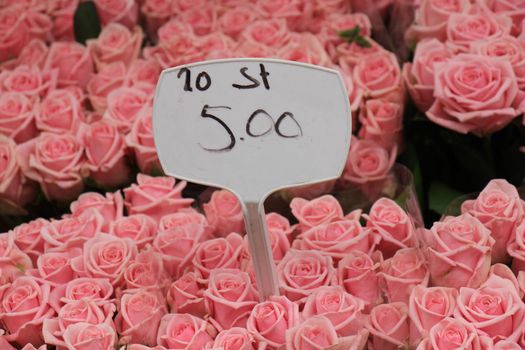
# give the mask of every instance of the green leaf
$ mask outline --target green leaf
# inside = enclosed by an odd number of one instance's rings
[[[360,35],[359,34],[361,29],[359,26],[355,26],[357,27],[343,31],[340,32],[339,35],[342,38],[350,42],[354,41],[355,38]]]
[[[428,194],[429,200],[429,208],[434,211],[440,214],[444,213],[451,202],[456,198],[462,195],[462,193],[458,191],[443,183],[435,181],[431,183]]]
[[[97,38],[100,33],[101,29],[99,18],[96,9],[95,5],[93,1],[89,1],[80,3],[75,12],[74,17],[74,30],[76,41],[85,45],[86,39]]]
[[[363,36],[359,36],[355,39],[355,43],[361,47],[366,48],[370,48],[372,46],[370,42],[364,37]]]

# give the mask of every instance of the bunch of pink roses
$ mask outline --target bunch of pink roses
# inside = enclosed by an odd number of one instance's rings
[[[417,41],[417,45],[412,63],[406,63],[403,68],[403,75],[409,92],[418,108],[426,114],[430,120],[442,126],[461,133],[471,133],[481,136],[498,131],[525,112],[525,8],[522,1],[504,0],[462,0],[450,2],[446,1],[421,0],[416,12],[415,22],[406,34],[408,40]]]

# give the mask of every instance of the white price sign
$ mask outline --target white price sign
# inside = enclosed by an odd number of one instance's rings
[[[348,96],[338,71],[305,64],[269,59],[227,59],[202,62],[164,70],[157,85],[154,103],[153,123],[156,148],[164,171],[171,176],[202,184],[225,188],[235,193],[243,204],[245,218],[259,290],[263,297],[278,293],[271,251],[266,235],[263,202],[269,193],[281,188],[318,182],[337,178],[342,172],[349,147],[351,132],[351,120]]]

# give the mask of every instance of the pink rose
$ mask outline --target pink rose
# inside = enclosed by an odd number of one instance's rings
[[[231,192],[224,190],[218,190],[213,193],[209,202],[205,203],[203,207],[206,216],[209,222],[214,228],[215,235],[225,236],[232,232],[243,234],[245,231],[243,213],[241,205],[237,197]]]
[[[516,234],[516,228],[525,217],[525,202],[521,200],[516,188],[505,180],[501,179],[497,179],[489,182],[479,195],[476,200],[468,200],[463,203],[461,208],[464,213],[466,212],[475,217],[486,227],[490,230],[491,234],[495,241],[492,252],[492,263],[503,262],[508,262],[507,248],[513,241],[520,238]]]
[[[92,301],[98,305],[112,304],[111,298],[113,295],[113,287],[107,278],[77,278],[70,281],[65,285],[57,286],[51,293],[49,302],[55,310],[60,311],[64,304],[82,300],[87,301]]]
[[[176,230],[182,227],[187,227],[192,233],[190,234],[196,237],[202,235],[204,239],[211,238],[212,228],[209,224],[206,217],[190,207],[177,212],[163,216],[159,222],[159,231],[163,232],[165,231]]]
[[[287,188],[284,193],[287,196],[292,197],[300,197],[309,200],[322,196],[324,194],[332,192],[336,183],[336,180],[328,180],[330,181],[325,181],[309,185],[298,186],[298,187]]]
[[[170,38],[170,40],[165,42],[162,41],[161,34],[162,29],[167,26],[172,24],[169,22],[159,29],[159,45],[152,47],[146,47],[143,51],[144,58],[156,60],[163,69],[179,65],[202,60],[205,55],[206,54],[198,49],[199,39],[193,34],[190,26],[182,24],[184,28],[190,27],[189,32],[187,28],[184,32],[175,32],[174,38]],[[178,30],[181,26],[181,25],[177,25]]]
[[[0,199],[5,206],[15,208],[26,205],[35,198],[36,192],[35,184],[24,177],[18,159],[15,142],[10,138],[0,135]]]
[[[254,12],[253,9],[248,6],[239,6],[241,7],[236,7],[224,12],[220,17],[218,21],[218,28],[224,33],[228,35],[233,38],[237,38],[242,31],[251,23],[252,23],[256,20],[257,16]]]
[[[240,268],[240,259],[243,248],[243,239],[238,233],[231,233],[223,238],[217,238],[202,242],[198,244],[192,261],[194,269],[200,272],[204,278],[208,278],[213,269],[224,268],[229,268],[233,269]]]
[[[374,349],[383,349],[392,350],[404,347],[408,347],[409,337],[409,324],[408,309],[406,304],[402,302],[395,302],[378,305],[371,310],[370,317],[367,322],[367,327],[371,335],[371,343]]]
[[[68,41],[74,41],[74,18],[75,10],[77,9],[79,1],[77,0],[68,1],[62,0],[54,1],[48,4],[48,11],[52,17],[53,23],[52,33],[55,40]]]
[[[332,258],[317,251],[311,250],[306,251],[290,250],[277,266],[277,275],[280,288],[290,300],[300,303],[304,302],[307,296],[313,293],[321,287],[332,285],[335,281],[335,272],[333,266]]]
[[[26,21],[26,9],[22,6],[13,3],[12,5],[4,7],[0,13],[0,62],[5,61],[11,58],[16,58],[24,46],[29,40],[31,36]]]
[[[525,291],[522,284],[523,280],[521,280],[519,272],[517,277],[512,270],[506,265],[499,263],[492,265],[489,271],[489,275],[485,281],[481,286],[482,287],[486,285],[491,285],[496,282],[500,279],[504,279],[510,281],[514,286],[521,299],[525,295]]]
[[[255,21],[250,24],[242,31],[241,36],[244,40],[255,42],[277,49],[285,45],[290,38],[290,33],[284,20],[274,19],[270,19],[266,20],[261,20]]]
[[[342,285],[347,292],[363,300],[367,303],[367,307],[370,305],[375,305],[381,301],[378,273],[380,264],[375,262],[366,254],[362,252],[356,251],[350,253],[338,263],[338,284]]]
[[[276,56],[282,59],[324,66],[331,66],[332,62],[319,39],[312,34],[308,33],[303,33],[296,37],[287,44],[282,47],[276,52]]]
[[[509,341],[503,340],[494,345],[494,350],[521,350],[522,348],[518,343],[511,341]]]
[[[256,2],[255,11],[258,15],[264,18],[279,19],[285,20],[290,29],[296,31],[302,31],[313,17],[313,12],[314,8],[313,5],[303,1],[295,0],[278,1],[268,0],[260,0]]]
[[[137,24],[138,18],[138,4],[133,0],[95,0],[94,2],[97,9],[97,12],[101,20],[102,25],[105,26],[112,22],[117,22],[122,24],[129,28],[131,28]]]
[[[45,247],[47,251],[51,250],[66,251],[72,247],[77,247],[82,248],[85,242],[89,239],[93,237],[102,230],[103,222],[103,218],[99,212],[95,209],[91,209],[77,216],[67,217],[57,220],[52,219],[50,223],[42,227],[40,234],[45,242]]]
[[[19,278],[27,270],[33,267],[30,257],[25,253],[20,250],[14,242],[14,238],[13,234],[0,234],[0,268],[1,276],[5,278],[10,282]]]
[[[431,229],[426,231],[424,239],[427,247],[429,267],[432,285],[458,288],[462,286],[477,287],[487,278],[491,261],[491,251],[495,241],[490,235],[490,231],[486,228],[475,218],[467,213],[457,217],[446,217],[440,222],[435,222]]]
[[[123,85],[126,77],[126,66],[121,62],[114,62],[103,67],[91,78],[86,86],[86,90],[91,104],[95,111],[102,113],[107,109],[107,98],[110,93]]]
[[[82,323],[97,325],[103,323],[113,327],[113,315],[116,309],[114,304],[105,304],[101,307],[91,300],[79,300],[67,303],[59,310],[56,318],[49,318],[44,320],[42,332],[44,339],[47,344],[54,345],[60,348],[65,348],[66,344],[63,337],[66,330],[72,325]]]
[[[385,258],[389,258],[393,256],[397,250],[416,246],[415,228],[412,220],[405,211],[397,203],[390,199],[384,197],[377,200],[372,206],[368,215],[362,215],[367,221],[366,227],[372,229],[374,234],[378,236],[380,240],[378,248],[382,253]]]
[[[267,232],[275,264],[279,262],[290,248],[290,242],[289,238],[284,230],[280,229],[272,228],[274,229],[268,228]],[[248,235],[244,236],[244,241],[245,251],[247,255],[251,255],[250,250]]]
[[[214,341],[212,347],[213,349],[236,350],[256,350],[255,341],[253,336],[247,329],[239,327],[233,327],[226,330],[221,331],[217,336]]]
[[[83,255],[72,259],[71,263],[74,271],[78,273],[80,277],[104,278],[108,278],[113,286],[118,286],[122,283],[124,273],[127,266],[133,261],[137,254],[137,248],[134,242],[129,239],[123,239],[106,234],[99,233],[84,243]]]
[[[41,229],[49,223],[46,219],[39,218],[16,226],[10,233],[13,236],[14,242],[18,247],[30,257],[35,266],[38,256],[44,252],[44,242],[45,242],[40,233]]]
[[[77,197],[82,191],[84,187],[82,179],[81,169],[84,160],[83,155],[83,148],[74,136],[70,134],[60,134],[42,133],[40,136],[21,145],[18,148],[21,161],[21,166],[26,176],[35,181],[39,182],[44,193],[49,200],[53,200],[67,202]]]
[[[17,92],[22,93],[28,97],[33,98],[38,96],[42,97],[46,95],[48,91],[52,90],[56,87],[58,74],[58,70],[54,69],[45,69],[41,70],[38,66],[31,66],[21,65],[11,70],[5,70],[0,73],[0,91],[5,92]]]
[[[359,251],[370,254],[374,249],[378,240],[369,229],[364,229],[357,220],[342,220],[316,226],[300,234],[294,241],[292,246],[294,249],[307,250],[316,250],[331,257],[336,262],[344,258],[350,252]]]
[[[44,66],[47,69],[55,68],[58,69],[58,86],[64,86],[77,85],[84,89],[87,84],[93,75],[93,64],[88,49],[79,43],[71,42],[53,42],[50,47],[46,62]]]
[[[335,48],[335,53],[331,54],[335,56],[335,58],[342,70],[349,73],[351,79],[353,68],[360,62],[367,57],[371,57],[371,55],[375,55],[380,53],[385,52],[385,49],[379,44],[370,38],[366,37],[366,39],[370,45],[366,47],[361,46],[354,42],[350,43],[345,41],[339,44]]]
[[[403,75],[408,91],[419,110],[426,111],[432,106],[434,99],[434,92],[435,78],[434,71],[435,63],[448,61],[453,55],[453,50],[448,47],[443,43],[436,39],[428,39],[420,42],[417,45],[412,63],[405,63],[403,67]]]
[[[258,296],[257,292],[250,279],[248,273],[233,269],[215,269],[210,272],[208,283],[208,287],[204,292],[205,300],[208,306],[211,317],[218,323],[217,329],[228,329],[232,327],[244,327],[252,309],[257,304]]]
[[[475,328],[491,337],[495,343],[501,340],[505,340],[518,341],[522,334],[525,328],[525,305],[521,300],[512,282],[502,278],[497,278],[477,289],[461,287],[457,301],[457,306],[454,312],[454,317],[472,324]]]
[[[359,34],[368,38],[371,34],[371,30],[372,26],[369,18],[366,14],[357,12],[358,13],[349,13],[336,12],[328,14],[325,20],[325,24],[321,29],[320,35],[325,43],[328,44],[328,48],[333,51],[335,46],[336,46],[344,41],[340,35],[341,32],[348,31],[359,27]]]
[[[471,132],[477,135],[482,135],[498,131],[513,120],[521,112],[517,109],[518,99],[518,90],[516,77],[509,61],[496,58],[465,54],[461,54],[444,63],[435,63],[435,100],[432,106],[427,112],[427,116],[434,122],[444,127],[463,133]]]
[[[71,203],[70,209],[73,216],[78,216],[91,209],[96,209],[102,216],[104,220],[104,224],[101,229],[107,233],[113,221],[118,220],[123,217],[123,199],[120,191],[113,193],[109,192],[105,194],[105,196],[95,192],[86,192],[80,195],[77,200]]]
[[[172,0],[145,0],[142,4],[140,12],[144,15],[145,19],[145,25],[148,36],[152,38],[156,38],[158,29],[170,19],[171,14]]]
[[[339,286],[322,287],[308,297],[304,306],[302,313],[304,319],[308,319],[316,315],[324,316],[329,319],[338,335],[342,336],[355,335],[363,328],[364,322],[364,316],[362,312],[364,308],[364,302],[361,300],[345,292],[344,288]]]
[[[156,86],[158,79],[160,75],[161,69],[157,62],[153,60],[141,59],[135,59],[130,65],[127,73],[126,80],[126,84],[130,86],[137,86],[147,84],[154,86]]]
[[[133,150],[137,164],[140,170],[145,173],[150,173],[158,171],[161,168],[154,142],[152,120],[152,108],[145,108],[139,112],[132,126],[131,130],[126,137],[126,144]]]
[[[54,311],[48,304],[49,300],[50,286],[47,284],[40,284],[35,278],[28,276],[18,277],[11,285],[6,288],[1,297],[0,314],[0,318],[2,322],[9,334],[5,338],[11,342],[16,342],[20,344],[32,343],[34,345],[39,346],[43,344],[42,333],[42,324],[44,320],[53,316]]]
[[[203,317],[208,313],[203,294],[204,290],[204,286],[202,284],[202,278],[199,272],[188,272],[172,283],[167,293],[167,300],[170,307],[170,311],[173,313],[188,313],[199,317]]]
[[[213,3],[208,3],[206,2],[200,6],[194,6],[185,11],[179,13],[177,19],[184,23],[189,24],[195,34],[199,36],[203,36],[212,33],[215,29],[217,25],[218,9]]]
[[[81,254],[81,249],[71,249],[67,252],[47,252],[39,256],[37,263],[35,277],[41,278],[52,286],[55,286],[60,284],[64,284],[77,277],[71,266],[71,260],[72,258]]]
[[[129,214],[135,214],[140,213],[148,215],[157,220],[166,214],[174,212],[180,209],[189,207],[193,201],[193,199],[182,198],[181,192],[186,186],[186,181],[179,181],[177,184],[175,179],[170,177],[152,177],[142,174],[137,174],[137,184],[134,184],[124,190],[125,198],[125,204]]]
[[[428,335],[431,328],[442,320],[448,317],[452,317],[452,314],[456,307],[456,300],[458,293],[457,289],[441,287],[427,287],[419,285],[413,288],[410,295],[409,306],[409,314],[411,321],[411,344],[417,344]]]
[[[489,8],[489,9],[495,13],[510,16],[513,22],[513,35],[516,35],[521,32],[523,35],[523,30],[521,26],[523,25],[525,17],[525,11],[521,5],[519,0],[486,0],[481,3],[485,3]]]
[[[31,139],[37,136],[38,132],[36,128],[33,106],[34,106],[30,99],[21,92],[2,92],[0,95],[0,134],[10,138],[17,143],[22,143]]]
[[[141,109],[146,108],[150,105],[152,96],[138,88],[126,87],[120,87],[110,92],[107,97],[107,108],[104,114],[104,117],[114,121],[121,132],[126,133],[129,132]]]
[[[38,103],[35,108],[35,115],[36,125],[39,130],[51,132],[59,134],[61,133],[68,132],[75,134],[78,130],[80,125],[84,118],[82,107],[79,100],[76,97],[71,91],[63,89],[57,89],[49,92],[39,105]]]
[[[438,323],[431,329],[428,337],[421,342],[417,348],[417,350],[450,350],[455,349],[482,350],[495,349],[490,338],[484,335],[480,335],[478,330],[471,324],[467,322],[449,317],[448,317]]]
[[[65,330],[63,337],[68,350],[82,350],[90,348],[94,348],[102,350],[113,350],[117,339],[117,335],[112,327],[104,323],[96,325],[81,322],[72,325]]]
[[[129,238],[136,242],[138,248],[140,249],[144,248],[147,244],[152,242],[157,232],[157,224],[155,220],[144,214],[129,215],[131,216],[122,217],[111,223],[110,233],[121,238]]]
[[[429,281],[429,272],[426,260],[421,251],[417,248],[405,248],[397,251],[393,257],[382,262],[381,267],[381,272],[379,275],[384,285],[384,290],[388,300],[391,302],[401,302],[408,303],[411,292],[414,287],[419,285],[423,286],[427,286]]]
[[[409,29],[406,34],[407,39],[417,41],[428,38],[434,38],[441,41],[445,41],[447,36],[447,24],[452,14],[459,13],[467,13],[472,6],[469,0],[448,1],[432,0],[421,0],[415,14],[415,22]]]
[[[401,134],[403,117],[403,105],[398,103],[379,100],[367,100],[358,117],[362,125],[359,134],[359,138],[372,140],[386,149],[390,149],[394,147],[399,148],[402,141]]]
[[[183,22],[177,19],[178,18],[173,18],[159,28],[158,33],[158,37],[159,45],[167,44],[171,42],[178,42],[178,38],[181,36],[187,39],[192,38],[196,39],[193,29],[189,23]],[[194,4],[198,3],[198,1],[193,1]],[[201,1],[203,6],[206,2]],[[190,46],[192,48],[194,47]]]
[[[508,252],[512,258],[512,268],[515,273],[518,273],[525,270],[525,220],[515,229],[515,239],[510,241],[509,245],[507,247]]]
[[[157,344],[171,349],[202,350],[207,343],[213,341],[216,331],[207,321],[189,314],[167,314],[162,318],[158,332],[157,339]]]
[[[252,310],[246,326],[247,330],[252,334],[259,344],[267,344],[273,348],[278,348],[284,345],[286,341],[285,335],[287,330],[296,326],[301,322],[299,311],[299,307],[297,303],[291,301],[284,296],[271,296],[268,300],[257,304]]]
[[[138,254],[135,260],[126,267],[124,274],[125,291],[128,292],[133,293],[137,290],[148,290],[157,292],[166,288],[169,283],[162,259],[159,253],[151,250],[149,246]]]
[[[23,65],[32,66],[36,66],[42,69],[48,53],[48,47],[45,42],[39,39],[33,39],[26,45],[24,47],[17,58],[16,61],[17,66]]]
[[[95,64],[98,70],[109,64],[117,62],[122,62],[128,68],[132,61],[138,58],[142,44],[143,34],[141,27],[134,27],[132,32],[124,26],[118,23],[111,23],[104,27],[97,39],[89,39],[86,43]]]
[[[342,219],[344,216],[342,208],[336,198],[331,195],[325,195],[309,201],[302,198],[295,198],[291,201],[290,205],[292,213],[299,222],[299,227],[301,231],[304,231],[317,226]]]
[[[157,332],[161,319],[167,312],[163,297],[154,292],[140,291],[130,294],[124,294],[121,299],[119,312],[115,320],[116,327],[119,334],[121,343],[138,343],[152,346],[156,344],[156,338]]]

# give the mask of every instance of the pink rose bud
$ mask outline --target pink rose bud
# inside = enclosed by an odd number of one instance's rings
[[[508,258],[507,250],[513,250],[510,246],[515,238],[519,239],[516,231],[518,226],[525,216],[525,201],[521,200],[518,192],[516,188],[505,180],[501,179],[497,179],[489,182],[480,194],[476,200],[468,200],[463,203],[461,208],[463,213],[466,212],[475,217],[486,227],[491,231],[491,235],[495,241],[492,252],[492,263],[503,262],[508,262]]]
[[[487,278],[491,261],[491,253],[494,242],[489,230],[483,226],[479,220],[469,214],[464,214],[457,217],[445,217],[443,221],[434,223],[430,230],[426,230],[425,239],[428,255],[428,263],[431,279],[431,284],[440,286],[458,288],[462,286],[477,287]]]
[[[413,288],[418,285],[427,286],[429,282],[429,271],[427,262],[422,252],[417,248],[406,248],[397,251],[393,257],[382,262],[381,267],[381,272],[379,275],[384,285],[385,293],[389,302],[401,302],[408,303],[410,294]]]
[[[135,214],[139,213],[148,215],[158,221],[165,214],[171,213],[190,206],[194,199],[182,198],[182,191],[186,185],[186,181],[181,181],[177,183],[175,179],[170,177],[152,177],[142,174],[137,174],[137,184],[134,184],[124,190],[125,198],[125,204],[129,214]]]
[[[240,268],[240,260],[243,247],[243,239],[238,233],[232,233],[224,238],[217,238],[199,243],[192,261],[194,269],[200,272],[203,277],[207,279],[213,269],[224,268],[235,269]]]
[[[62,307],[65,304],[81,300],[92,301],[98,305],[103,305],[111,303],[111,299],[114,290],[108,279],[104,278],[100,279],[96,278],[76,278],[63,285],[54,288],[50,296],[50,304],[55,310],[59,311]]]
[[[161,168],[154,142],[152,124],[152,108],[143,108],[138,114],[134,122],[130,132],[126,136],[126,144],[133,150],[137,164],[140,170],[145,173],[152,173],[160,170]]]
[[[289,299],[295,302],[301,303],[305,301],[307,296],[314,293],[319,287],[333,285],[335,278],[335,273],[332,258],[314,250],[290,250],[277,266],[277,275],[280,288]]]
[[[0,269],[2,277],[6,278],[10,282],[15,280],[27,270],[33,267],[30,257],[19,249],[15,243],[13,234],[0,234]]]
[[[138,343],[152,346],[156,344],[156,335],[161,319],[167,312],[163,296],[146,290],[140,291],[130,294],[124,294],[121,299],[119,312],[115,320],[116,328],[121,338],[120,343]]]
[[[106,232],[108,232],[111,225],[114,221],[117,221],[123,217],[123,198],[120,191],[113,193],[109,192],[105,194],[105,196],[95,192],[86,192],[82,194],[73,202],[70,205],[72,216],[79,216],[90,209],[94,209],[102,215],[104,222],[102,229]]]
[[[370,317],[367,324],[367,327],[371,335],[371,339],[370,341],[374,349],[382,349],[393,350],[402,347],[408,347],[409,337],[409,324],[410,320],[408,316],[408,309],[406,304],[402,302],[393,302],[395,303],[390,303],[378,305],[371,310]]]
[[[39,97],[43,97],[50,91],[56,88],[58,74],[58,70],[54,69],[41,69],[35,66],[20,65],[12,70],[5,70],[0,73],[0,91],[5,92],[16,92],[21,93],[30,98]]]
[[[252,334],[259,344],[265,343],[274,348],[280,348],[285,344],[286,340],[285,335],[287,330],[297,326],[300,322],[299,305],[283,296],[271,296],[268,300],[257,304],[252,310],[246,326],[247,330]]]
[[[245,27],[241,34],[241,38],[249,42],[256,42],[275,49],[282,47],[290,40],[290,33],[284,20],[274,19],[268,19],[262,20],[255,21]]]
[[[492,341],[490,338],[482,334],[470,323],[448,317],[441,321],[431,329],[428,337],[421,342],[417,348],[417,350],[441,350],[456,349],[460,348],[465,349],[474,349],[485,350],[494,349]]]
[[[36,125],[39,130],[51,132],[59,134],[65,132],[69,132],[75,134],[78,130],[84,118],[82,107],[80,102],[77,98],[74,93],[69,90],[63,89],[57,89],[49,92],[40,104],[36,105],[35,112]]]
[[[33,108],[34,104],[28,96],[21,92],[8,92],[2,92],[0,96],[0,134],[11,139],[17,143],[22,143],[31,139],[37,136],[38,132],[36,128],[34,112]],[[2,74],[0,72],[0,79],[2,78]]]
[[[38,258],[44,251],[44,241],[41,235],[41,229],[49,223],[46,219],[39,218],[19,225],[12,230],[11,233],[13,237],[15,245],[17,246],[30,257],[35,266]]]
[[[367,305],[367,307],[375,305],[381,302],[381,299],[379,285],[378,272],[380,264],[374,261],[366,254],[362,252],[356,251],[350,253],[338,263],[338,284],[342,285],[347,292],[365,301]]]
[[[114,62],[116,63],[109,64],[98,70],[97,74],[93,75],[86,87],[87,93],[92,106],[96,112],[103,113],[107,107],[107,98],[110,93],[123,85],[126,77],[126,66],[121,62]]]
[[[67,349],[74,350],[82,350],[86,348],[87,343],[90,347],[102,350],[113,350],[117,339],[115,331],[112,327],[104,323],[96,325],[85,323],[76,323],[67,328],[63,336]]]
[[[134,27],[132,32],[123,25],[116,23],[111,23],[103,28],[98,38],[87,40],[86,44],[89,49],[94,62],[98,70],[112,63],[119,62],[124,63],[126,67],[129,67],[132,61],[138,58],[140,51],[143,37],[143,33],[141,27]]]
[[[224,190],[220,190],[213,193],[209,202],[204,204],[203,207],[205,214],[210,224],[214,227],[216,236],[225,236],[232,232],[243,234],[245,231],[243,214],[241,205],[237,197],[231,192]]]
[[[234,327],[222,331],[218,334],[213,343],[212,348],[214,349],[235,350],[233,349],[246,350],[256,350],[255,341],[253,336],[247,329],[239,327]]]
[[[148,244],[152,242],[157,233],[157,223],[149,216],[142,214],[133,215],[122,217],[111,223],[110,233],[121,238],[129,238],[136,242],[138,248],[143,249]]]
[[[50,285],[38,282],[35,278],[28,276],[22,276],[13,281],[3,292],[1,298],[0,316],[3,325],[9,333],[6,337],[7,341],[23,344],[31,343],[34,345],[39,346],[43,344],[42,333],[42,324],[44,320],[54,316],[54,311],[49,304]]]
[[[207,321],[189,314],[166,314],[161,321],[157,337],[157,344],[165,347],[169,349],[176,349],[199,350],[203,349],[207,343],[212,341],[216,334],[216,330]],[[179,331],[184,329],[184,332]]]
[[[208,283],[208,287],[204,292],[204,296],[212,318],[218,323],[217,329],[228,329],[232,327],[244,327],[252,309],[257,304],[258,296],[257,292],[251,282],[250,277],[247,273],[239,270],[231,269],[213,269],[210,274]]]
[[[336,198],[330,195],[325,195],[309,201],[302,198],[295,198],[291,201],[290,205],[292,213],[299,222],[299,227],[301,231],[304,231],[319,225],[342,219],[344,216],[342,208]]]
[[[54,42],[51,45],[45,65],[44,64],[45,69],[50,69],[54,68],[58,69],[58,86],[62,87],[66,86],[77,85],[84,89],[91,77],[92,77],[94,69],[92,60],[88,49],[79,43],[71,42]]]
[[[122,24],[129,28],[131,28],[137,24],[138,18],[138,4],[132,0],[95,0],[94,2],[103,27],[110,23],[117,22]]]

